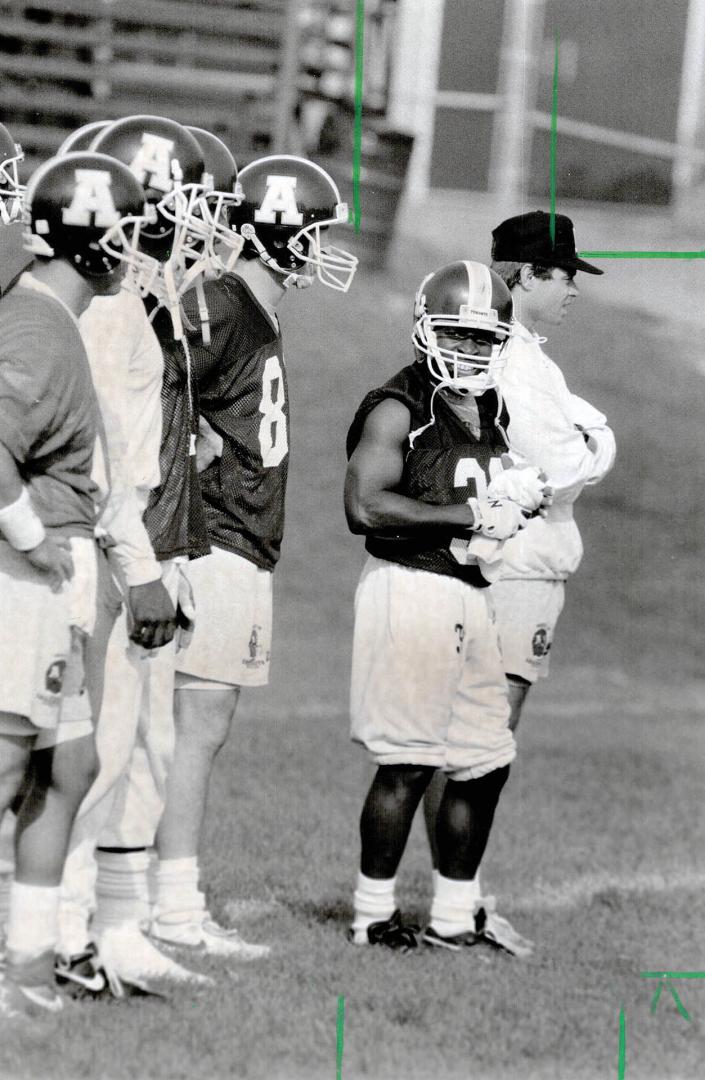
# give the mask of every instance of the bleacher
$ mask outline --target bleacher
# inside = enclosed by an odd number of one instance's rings
[[[24,148],[26,174],[52,154],[69,132],[86,122],[140,113],[155,113],[208,129],[222,138],[233,150],[240,164],[266,152],[285,151],[294,103],[297,59],[297,0],[30,0],[0,0],[0,119]]]

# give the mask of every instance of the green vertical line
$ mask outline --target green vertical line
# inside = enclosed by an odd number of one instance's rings
[[[657,1005],[660,998],[663,987],[663,983],[659,982],[653,997],[650,1010],[653,1015],[656,1010]]]
[[[362,137],[363,89],[364,57],[364,0],[356,0],[355,19],[355,73],[354,118],[353,171],[353,221],[356,233],[360,231],[361,216],[360,193],[360,180]]]
[[[344,1036],[345,1004],[345,999],[342,995],[338,997],[337,1008],[336,1041],[336,1080],[342,1080],[343,1058]]]
[[[626,1073],[626,1020],[624,1008],[622,1007],[619,1014],[619,1041],[618,1064],[618,1080],[624,1080]]]
[[[550,145],[550,216],[549,229],[552,246],[555,246],[556,191],[557,131],[558,105],[559,46],[559,34],[556,30],[552,93],[552,107]]]

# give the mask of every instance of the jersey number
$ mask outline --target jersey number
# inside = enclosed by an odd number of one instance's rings
[[[475,458],[461,458],[457,463],[454,476],[454,487],[466,487],[471,480],[475,488],[474,497],[481,499],[487,498],[487,479],[483,469]],[[470,539],[454,538],[450,544],[450,552],[459,563],[466,565]],[[491,457],[488,464],[490,476],[493,477],[502,472],[503,468],[501,458]]]
[[[288,448],[287,421],[283,410],[285,402],[284,380],[279,358],[275,355],[269,357],[264,365],[262,398],[259,407],[262,418],[259,429],[259,440],[263,465],[267,467],[274,467],[279,465],[287,454]]]

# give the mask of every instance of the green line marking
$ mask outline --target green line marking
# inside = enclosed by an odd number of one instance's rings
[[[690,1021],[692,1019],[682,1003],[674,987],[670,986],[669,988],[672,995],[676,1004],[676,1006],[679,1012],[686,1020]]]
[[[645,978],[667,979],[671,978],[700,979],[705,979],[705,971],[681,972],[661,972],[640,972],[640,977]]]
[[[682,259],[686,260],[705,259],[705,251],[670,251],[638,250],[608,251],[579,251],[578,256],[582,258],[607,259]]]
[[[362,135],[363,89],[364,59],[364,0],[356,0],[355,17],[355,77],[354,110],[353,178],[353,220],[355,231],[359,233],[361,221],[360,186]]]
[[[664,983],[660,981],[657,987],[653,997],[650,1009],[651,1013],[655,1015],[656,1008],[661,995]]]
[[[344,1035],[345,1005],[345,999],[342,995],[338,997],[337,1008],[336,1039],[336,1080],[342,1080],[343,1057]]]
[[[618,1063],[618,1080],[624,1080],[626,1073],[626,1018],[623,1006],[619,1013],[619,1040]]]
[[[556,194],[557,182],[556,178],[557,142],[558,92],[559,58],[559,34],[556,30],[553,77],[551,127],[550,142],[550,213],[549,230],[552,247],[555,247],[556,205]]]

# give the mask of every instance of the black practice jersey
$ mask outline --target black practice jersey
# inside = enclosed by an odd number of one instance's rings
[[[174,339],[171,317],[166,308],[160,308],[153,320],[153,326],[162,349],[164,368],[161,397],[162,411],[162,440],[160,450],[160,484],[151,493],[143,519],[156,556],[160,561],[181,556],[195,558],[209,553],[210,547],[196,466],[195,445],[197,417],[189,386],[185,345]]]
[[[508,448],[505,433],[508,417],[494,390],[489,390],[475,399],[479,411],[480,431],[477,438],[439,391],[433,399],[435,422],[431,424],[431,398],[434,387],[424,364],[414,363],[404,368],[383,386],[370,392],[357,411],[348,435],[347,450],[350,457],[359,441],[367,415],[384,399],[393,398],[403,403],[411,413],[411,433],[406,442],[403,474],[394,491],[411,498],[436,505],[461,504],[471,497],[484,498],[490,477],[502,469],[501,456]],[[469,539],[454,537],[451,531],[434,529],[412,535],[368,533],[366,548],[373,556],[414,568],[456,577],[476,586],[488,585],[476,564],[466,562]]]
[[[210,323],[210,345],[203,344],[195,293],[188,293],[183,304],[188,321],[197,328],[188,336],[197,388],[199,412],[223,439],[223,452],[199,475],[210,543],[239,554],[264,569],[272,570],[279,557],[284,524],[284,507],[288,465],[289,429],[289,404],[281,337],[266,312],[243,281],[232,274],[204,284]]]

